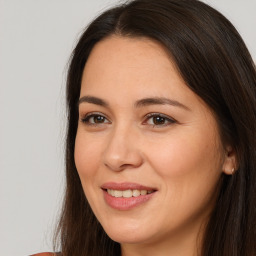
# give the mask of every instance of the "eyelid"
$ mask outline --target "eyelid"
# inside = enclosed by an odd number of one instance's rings
[[[151,125],[154,127],[160,127],[158,128],[166,126],[173,124],[178,122],[173,118],[169,116],[158,112],[153,112],[155,113],[150,113],[145,116],[145,121],[142,123],[145,124],[150,118],[159,116],[160,117],[165,118],[168,122],[167,124]]]
[[[82,123],[89,125],[99,125],[106,124],[105,122],[103,123],[90,123],[88,122],[91,117],[97,116],[101,116],[105,118],[107,121],[108,119],[108,123],[112,123],[111,122],[108,117],[108,116],[100,112],[90,112],[88,113],[87,113],[83,115],[82,116],[80,119]]]

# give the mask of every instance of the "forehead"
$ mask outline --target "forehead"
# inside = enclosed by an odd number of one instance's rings
[[[153,57],[154,55],[161,56],[167,58],[171,61],[170,54],[166,48],[159,42],[150,38],[144,37],[131,37],[115,35],[111,35],[98,42],[93,48],[89,57],[88,62],[92,56],[97,57],[112,57],[114,51],[116,58],[121,54],[126,56],[128,61],[132,61],[138,57]],[[104,52],[104,56],[102,56],[102,51]]]
[[[132,87],[136,87],[137,91],[148,89],[161,90],[162,85],[176,84],[182,87],[187,87],[184,82],[171,59],[170,55],[164,47],[158,42],[145,38],[132,38],[116,36],[111,36],[97,43],[93,49],[88,59],[83,72],[81,93],[84,93],[89,90],[103,90],[106,88],[116,90],[120,88],[124,90]]]

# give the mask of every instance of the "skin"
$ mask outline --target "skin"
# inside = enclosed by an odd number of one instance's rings
[[[200,247],[200,239],[206,222],[214,204],[218,182],[223,171],[228,174],[235,164],[235,155],[229,145],[223,145],[221,141],[216,120],[208,106],[194,93],[187,86],[179,74],[166,50],[157,42],[144,38],[129,38],[117,36],[112,36],[98,43],[93,49],[86,64],[82,78],[80,98],[87,96],[97,97],[105,101],[109,106],[104,106],[84,101],[79,104],[79,117],[75,148],[75,161],[85,194],[96,216],[109,236],[121,244],[122,256],[163,255],[175,255],[184,256],[197,255],[197,251]],[[127,211],[116,210],[106,204],[101,187],[104,182],[133,182],[158,189],[151,199],[145,203]],[[146,98],[164,97],[180,103],[180,105],[160,104],[147,104],[135,106],[136,101]],[[157,118],[147,117],[151,113],[165,115],[161,122],[157,122]],[[90,114],[97,114],[96,118],[92,117],[86,118]]]

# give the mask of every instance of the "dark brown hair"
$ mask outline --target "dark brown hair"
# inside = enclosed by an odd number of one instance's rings
[[[216,205],[209,219],[204,237],[200,255],[205,256],[251,256],[256,255],[256,138],[255,134],[256,126],[256,72],[252,59],[242,39],[231,23],[220,13],[206,4],[196,0],[134,0],[120,5],[105,12],[93,21],[85,30],[73,51],[68,72],[67,85],[68,127],[66,146],[66,188],[63,206],[57,234],[63,256],[113,256],[120,255],[120,245],[108,237],[94,215],[84,194],[74,161],[74,149],[78,120],[78,108],[77,103],[79,99],[82,73],[90,52],[97,42],[109,36],[114,34],[126,37],[145,37],[156,40],[165,46],[188,87],[204,100],[214,113],[218,122],[223,143],[231,143],[237,152],[239,164],[239,168],[233,176],[222,175],[220,179]]]

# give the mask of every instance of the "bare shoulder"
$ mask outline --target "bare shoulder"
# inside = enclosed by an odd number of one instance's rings
[[[30,255],[31,256],[55,256],[59,255],[54,253],[48,252],[45,252],[41,253]]]

